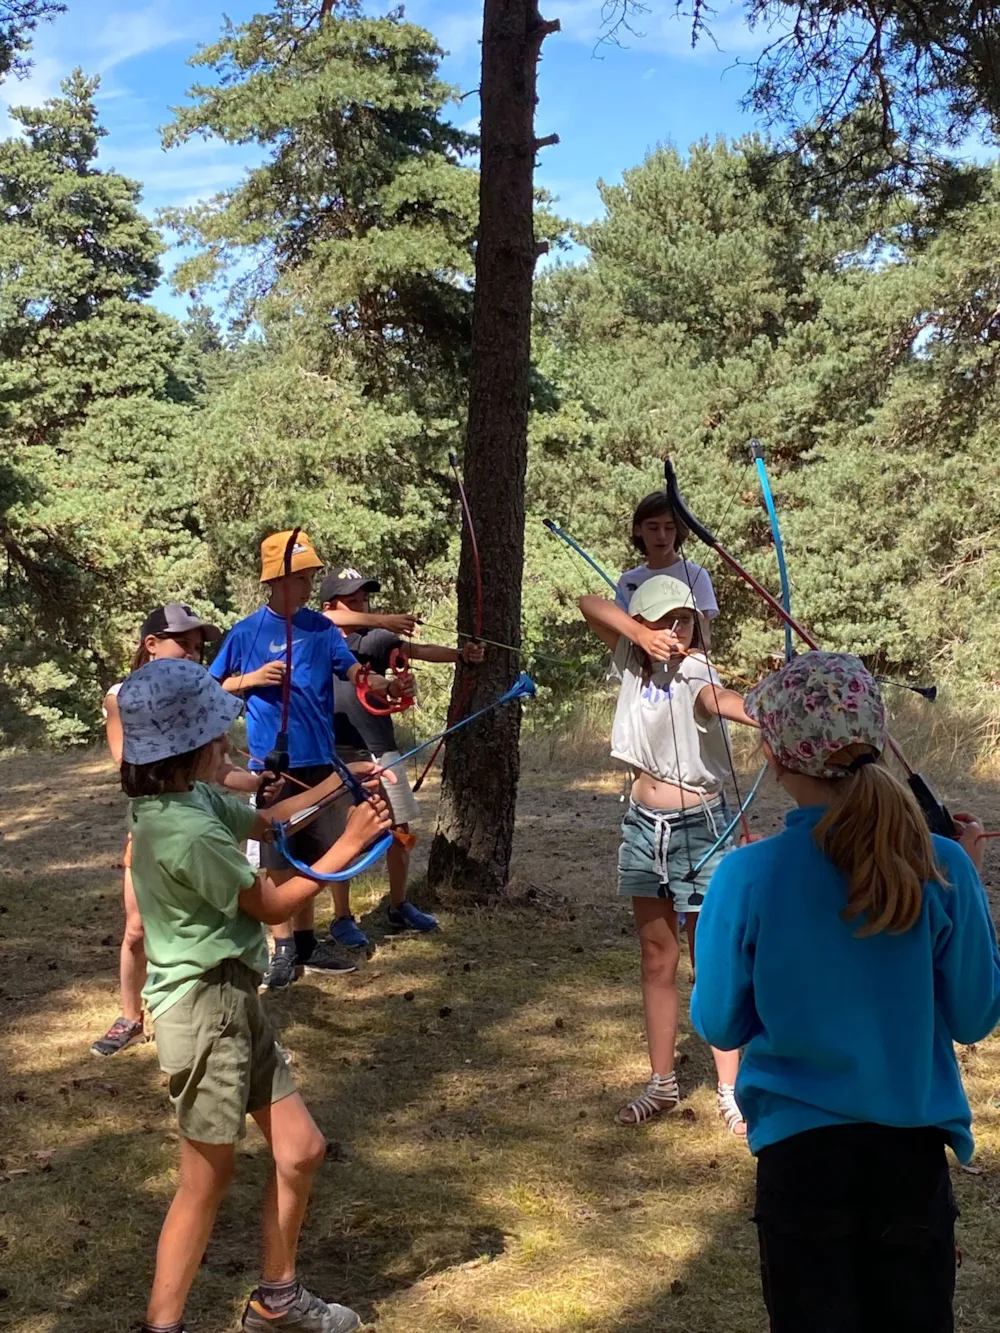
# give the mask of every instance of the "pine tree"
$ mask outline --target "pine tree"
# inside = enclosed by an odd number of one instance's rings
[[[54,0],[0,0],[0,82],[7,74],[24,75],[30,63],[28,53],[32,36],[39,23],[48,20],[65,11],[65,5]]]
[[[197,253],[173,275],[178,290],[201,288],[223,275],[232,277],[231,302],[239,325],[259,324],[273,342],[293,342],[311,357],[313,369],[325,374],[348,350],[367,394],[418,408],[427,417],[457,415],[468,349],[477,177],[463,162],[476,140],[448,123],[440,114],[455,94],[436,74],[441,53],[428,33],[396,15],[370,18],[354,0],[323,9],[295,0],[279,0],[272,10],[240,26],[228,22],[220,41],[194,56],[192,64],[214,71],[216,83],[196,85],[163,134],[167,148],[197,135],[262,146],[268,156],[240,185],[206,204],[166,213],[166,220]]]
[[[101,690],[121,667],[125,640],[150,604],[153,588],[190,589],[196,546],[191,531],[191,503],[180,467],[188,414],[170,399],[180,339],[176,325],[145,302],[159,278],[160,239],[139,211],[137,185],[94,164],[102,134],[93,100],[98,83],[77,71],[63,84],[63,95],[38,108],[13,111],[25,134],[0,143],[0,333],[0,540],[8,568],[0,599],[0,641],[2,645],[0,728],[9,733],[20,717],[29,737],[71,739],[85,735],[96,714]]]

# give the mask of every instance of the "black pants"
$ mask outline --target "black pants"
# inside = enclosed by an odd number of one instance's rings
[[[935,1129],[896,1129],[868,1124],[820,1128],[793,1136],[759,1152],[756,1208],[763,1291],[773,1333],[952,1333],[955,1274],[954,1222],[958,1214],[951,1187],[942,1134]]]

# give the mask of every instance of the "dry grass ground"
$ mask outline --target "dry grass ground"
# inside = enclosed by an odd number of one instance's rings
[[[635,935],[611,888],[619,809],[617,779],[579,748],[528,762],[519,811],[517,855],[510,901],[494,911],[441,910],[443,932],[431,939],[386,939],[378,907],[383,885],[363,884],[357,903],[379,947],[354,977],[304,980],[271,1005],[310,1105],[331,1144],[304,1233],[301,1274],[328,1297],[349,1300],[388,1333],[759,1333],[763,1328],[751,1214],[753,1163],[716,1119],[708,1054],[686,1027],[679,1047],[684,1106],[677,1115],[636,1132],[618,1128],[611,1119],[625,1092],[646,1077]],[[69,759],[23,758],[0,762],[0,947],[0,1325],[17,1333],[127,1333],[141,1316],[159,1226],[172,1190],[177,1140],[152,1044],[100,1063],[87,1050],[115,1015],[122,804],[110,766],[97,752]],[[1000,1241],[1000,1043],[992,1039],[962,1057],[978,1123],[977,1175],[954,1169],[965,1261],[959,1278],[959,1328],[970,1331],[1000,1328],[1000,1289],[994,1264]],[[255,1212],[267,1165],[263,1141],[252,1128],[188,1308],[192,1333],[233,1330],[256,1268]],[[1000,797],[995,786],[949,783],[948,796],[1000,828]],[[764,832],[778,823],[781,803],[772,792],[759,802],[755,825]]]

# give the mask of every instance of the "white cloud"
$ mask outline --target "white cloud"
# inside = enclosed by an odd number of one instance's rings
[[[0,137],[16,133],[17,127],[8,115],[10,106],[38,106],[60,94],[60,82],[78,65],[87,73],[100,73],[104,81],[99,93],[100,102],[120,99],[130,95],[127,89],[109,82],[107,76],[131,59],[185,39],[192,40],[196,30],[170,21],[159,5],[151,4],[142,9],[105,12],[103,6],[95,12],[101,16],[99,22],[90,22],[85,6],[72,10],[64,19],[42,26],[36,35],[31,56],[32,65],[26,79],[6,84],[3,89],[4,100],[0,104]]]
[[[563,178],[547,175],[543,166],[536,174],[536,184],[555,197],[552,207],[557,216],[579,223],[589,223],[604,215],[604,206],[595,181],[587,178]]]
[[[473,53],[479,45],[482,35],[482,11],[478,5],[471,5],[466,12],[445,14],[435,18],[430,28],[442,49],[454,57],[461,58]]]
[[[147,8],[137,11],[120,11],[109,14],[90,45],[96,56],[94,67],[100,73],[104,74],[133,58],[181,40],[193,38],[198,30],[170,23],[164,15],[162,5],[150,4]]]

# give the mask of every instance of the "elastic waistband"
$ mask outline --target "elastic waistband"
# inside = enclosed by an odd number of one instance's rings
[[[234,985],[241,989],[255,989],[259,982],[259,975],[238,957],[231,957],[222,960],[204,973],[198,980],[209,985],[226,984]]]
[[[714,813],[726,805],[724,797],[720,794],[708,799],[704,799],[682,810],[658,810],[648,807],[630,797],[629,807],[641,819],[651,824],[657,824],[665,821],[671,824],[677,824],[688,818],[704,819],[706,812]]]

